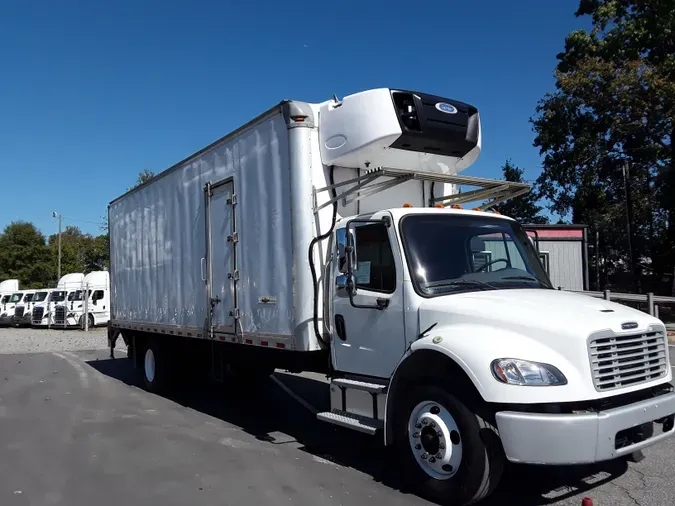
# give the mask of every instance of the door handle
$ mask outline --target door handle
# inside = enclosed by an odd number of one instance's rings
[[[205,258],[201,258],[200,269],[201,267],[201,275],[202,281],[206,281],[206,260]]]
[[[336,333],[339,338],[344,341],[346,340],[346,331],[344,318],[340,313],[335,316],[335,325]]]

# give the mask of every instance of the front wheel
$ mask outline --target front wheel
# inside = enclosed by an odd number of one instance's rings
[[[493,427],[477,414],[471,411],[461,400],[447,392],[444,388],[434,385],[426,385],[411,389],[402,401],[401,407],[397,411],[396,422],[397,426],[396,445],[404,467],[404,475],[419,494],[435,501],[450,501],[454,504],[463,505],[474,503],[488,496],[496,488],[504,467],[504,459],[499,440]]]

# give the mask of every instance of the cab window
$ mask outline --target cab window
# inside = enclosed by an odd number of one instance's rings
[[[358,268],[354,273],[357,288],[384,293],[394,293],[396,285],[396,273],[393,253],[389,239],[387,227],[383,224],[378,223],[354,227]]]

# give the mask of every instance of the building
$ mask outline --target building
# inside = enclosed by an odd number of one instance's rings
[[[589,289],[588,253],[587,240],[587,225],[557,225],[547,224],[545,225],[523,225],[537,247],[542,264],[548,273],[554,287],[569,290],[580,291]]]

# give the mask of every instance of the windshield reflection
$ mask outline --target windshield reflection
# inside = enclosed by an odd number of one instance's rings
[[[412,214],[403,218],[400,225],[407,260],[416,290],[423,296],[433,296],[451,293],[484,290],[524,288],[553,288],[527,235],[516,222],[498,217],[449,214]]]

